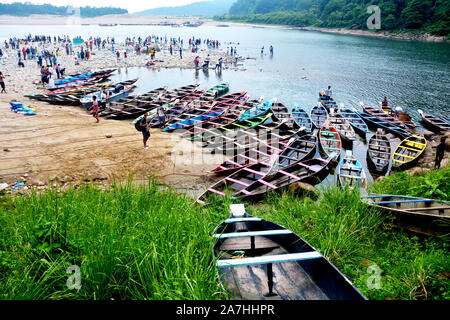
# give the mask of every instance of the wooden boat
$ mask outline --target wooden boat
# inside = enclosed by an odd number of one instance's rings
[[[324,123],[328,118],[328,112],[326,108],[320,105],[321,106],[314,106],[311,110],[311,115],[310,117],[315,127],[320,130],[322,127]]]
[[[195,91],[197,85],[192,86],[185,86],[170,91],[166,91],[165,88],[160,88],[140,96],[126,103],[120,103],[123,107],[116,110],[112,105],[121,99],[115,101],[110,104],[106,111],[100,113],[100,115],[108,119],[131,119],[141,115],[154,109],[161,105],[163,105],[184,97]]]
[[[423,137],[413,135],[403,140],[399,145],[398,145],[393,154],[393,169],[400,170],[404,169],[416,163],[426,148],[427,144],[427,140]]]
[[[214,97],[212,98],[216,98],[223,95],[229,91],[229,83],[223,83],[219,84],[210,88],[211,89],[206,90],[205,94],[206,96],[211,95]]]
[[[302,182],[314,185],[322,181],[329,173],[328,167],[337,155],[333,154],[326,159],[318,158],[297,162],[294,164],[287,167],[278,166],[274,165],[268,174],[247,186],[234,195],[232,198],[237,199],[242,199],[255,201],[261,199],[269,192],[281,192],[291,184],[297,182]]]
[[[354,128],[355,132],[358,132],[361,136],[365,138],[367,133],[371,133],[367,125],[358,113],[350,109],[340,109],[338,113],[344,117],[352,126]]]
[[[337,111],[338,110],[338,106],[336,102],[333,98],[329,97],[329,98],[325,95],[324,91],[320,91],[319,94],[319,102],[320,102],[322,106],[324,106],[327,110],[329,112],[333,109]]]
[[[340,136],[336,129],[332,126],[330,124],[329,120],[326,120],[319,132],[319,140],[322,153],[324,155],[327,157],[334,153],[338,159],[340,155],[342,147]]]
[[[366,300],[359,290],[332,264],[313,247],[298,235],[277,224],[252,216],[245,211],[245,207],[241,204],[230,205],[231,212],[230,217],[215,228],[213,252],[220,280],[225,285],[230,297],[241,300],[260,300],[271,299],[296,300]]]
[[[238,121],[243,121],[262,116],[267,113],[268,113],[273,102],[273,100],[269,100],[269,101],[255,105],[250,108],[243,114],[239,117]]]
[[[307,112],[302,108],[297,105],[296,105],[292,108],[291,113],[292,117],[296,125],[300,128],[304,128],[308,132],[312,132],[313,123]]]
[[[198,108],[193,109],[189,112],[190,113],[186,112],[175,118],[166,124],[163,131],[173,131],[177,129],[188,129],[196,124],[219,116],[232,107],[239,104],[243,104],[245,100],[246,91],[237,93],[231,94],[218,98],[207,103]],[[198,118],[200,117],[209,113],[209,116],[205,118]],[[212,113],[217,113],[213,116]]]
[[[340,136],[342,141],[345,142],[351,142],[355,140],[356,140],[356,135],[354,130],[350,123],[340,114],[335,112],[333,108],[330,112],[328,120],[331,125],[332,126],[336,129]]]
[[[450,131],[450,121],[447,120],[441,117],[436,116],[428,113],[424,113],[423,111],[419,109],[418,112],[420,115],[422,119],[422,121],[426,127],[436,133]]]
[[[368,124],[374,126],[372,127],[377,127],[382,128],[385,132],[389,132],[402,139],[404,139],[412,135],[412,134],[404,129],[394,125],[390,124],[386,121],[380,120],[376,117],[364,112],[359,112],[355,109],[354,108],[355,113],[356,111],[360,117]]]
[[[367,153],[367,162],[368,166],[378,173],[385,173],[388,169],[391,156],[391,148],[390,143],[386,135],[382,129],[378,129],[375,135],[373,135],[369,141]]]
[[[210,101],[214,99],[212,95],[205,96],[204,93],[206,91],[202,90],[198,91],[196,90],[183,97],[165,105],[163,105],[166,115],[165,121],[168,122],[186,112],[192,108],[195,108],[196,103],[201,104],[205,104]],[[148,112],[150,116],[148,122],[150,127],[160,127],[161,125],[159,116],[156,114],[158,109],[154,109]]]
[[[408,128],[405,123],[387,114],[380,109],[368,106],[361,102],[362,103],[360,103],[365,113],[370,114],[370,115],[376,117],[378,120],[383,121],[394,126],[404,129]]]
[[[238,119],[240,115],[248,109],[248,105],[245,103],[249,97],[243,97],[235,102],[235,104],[231,106],[222,113],[216,118],[211,118],[201,122],[195,122],[191,128],[184,128],[188,130],[183,133],[183,137],[189,139],[198,134],[203,132],[212,130],[218,127],[228,125],[234,122]]]
[[[205,131],[193,136],[191,140],[195,141],[199,141],[206,145],[211,144],[216,138],[224,135],[228,135],[240,130],[246,130],[252,128],[256,126],[264,123],[272,118],[272,112],[264,115],[251,118],[246,120],[238,121],[209,130]]]
[[[269,144],[279,141],[287,140],[294,136],[298,133],[298,129],[292,129],[283,123],[274,122],[269,124],[259,125],[248,130],[242,131],[238,131],[230,135],[225,135],[218,138],[213,145],[207,145],[215,153],[222,153],[229,156],[233,156],[248,149],[257,147],[261,142]]]
[[[277,162],[278,166],[284,168],[294,164],[300,161],[303,161],[311,158],[315,155],[317,142],[317,131],[312,132],[314,133],[309,133],[305,130],[303,130],[291,140],[286,147],[279,156]]]
[[[448,235],[450,231],[450,207],[449,202],[407,196],[376,194],[368,194],[370,195],[361,197],[361,200],[371,206],[393,215],[395,218],[395,224],[414,232],[427,235]]]
[[[228,196],[233,196],[243,189],[265,176],[270,170],[273,164],[273,161],[262,161],[252,165],[244,167],[221,180],[211,186],[202,194],[197,198],[197,203],[204,205],[212,203],[215,198],[222,198]]]
[[[283,150],[287,145],[284,141],[280,141],[273,144],[269,144],[261,143],[257,147],[249,149],[225,161],[210,172],[218,174],[228,174],[240,169],[262,162],[268,165],[269,167],[269,163],[274,161],[274,160]]]
[[[337,168],[337,174],[339,182],[341,186],[348,186],[353,189],[356,186],[360,188],[366,188],[367,184],[367,180],[366,175],[364,169],[361,164],[353,155],[351,150],[347,150],[345,155],[339,164]]]
[[[285,120],[286,125],[287,125],[292,128],[294,127],[295,122],[293,118],[292,114],[287,107],[283,104],[275,100],[271,105],[271,109],[275,119],[279,121]]]
[[[101,101],[101,96],[100,92],[95,93],[87,96],[80,99],[80,103],[82,104],[85,109],[89,109],[92,106],[93,102],[93,96],[96,96],[98,101],[100,101],[107,104],[118,99],[128,96],[131,91],[134,87],[134,85],[129,85],[131,86],[127,86],[123,87],[123,89],[119,91],[114,88],[109,90],[105,90],[107,93],[106,101]]]

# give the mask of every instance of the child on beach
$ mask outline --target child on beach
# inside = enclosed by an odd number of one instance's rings
[[[92,110],[92,112],[91,112],[94,118],[96,118],[96,122],[94,123],[99,123],[99,118],[98,114],[99,110],[99,106],[98,104],[97,97],[95,96],[93,96],[93,101],[92,105],[88,110],[88,111]]]
[[[1,71],[0,73],[0,86],[2,89],[1,93],[5,93],[6,94],[4,79],[4,77]]]

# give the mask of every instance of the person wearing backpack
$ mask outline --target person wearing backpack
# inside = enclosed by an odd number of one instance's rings
[[[149,125],[147,121],[148,113],[146,112],[140,120],[135,123],[135,126],[136,130],[141,131],[143,135],[143,139],[144,149],[147,150],[148,150],[147,142],[150,136],[150,132],[148,126]]]

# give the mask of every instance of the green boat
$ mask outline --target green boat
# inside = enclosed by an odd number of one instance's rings
[[[214,86],[206,91],[205,94],[214,94],[215,99],[216,98],[223,95],[229,91],[229,83],[222,83],[215,86]]]
[[[219,127],[209,130],[203,132],[193,136],[189,140],[205,142],[211,139],[211,138],[220,136],[234,131],[241,130],[246,130],[256,126],[265,122],[272,117],[273,113],[266,113],[265,115],[261,115],[247,120],[240,121],[236,121],[232,123]]]

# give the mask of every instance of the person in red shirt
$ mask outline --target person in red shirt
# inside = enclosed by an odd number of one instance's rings
[[[94,118],[96,118],[96,122],[94,123],[99,123],[99,118],[98,114],[99,110],[99,106],[98,104],[97,97],[95,96],[93,96],[93,101],[92,105],[88,110],[89,112],[92,108],[92,112],[91,112]]]

